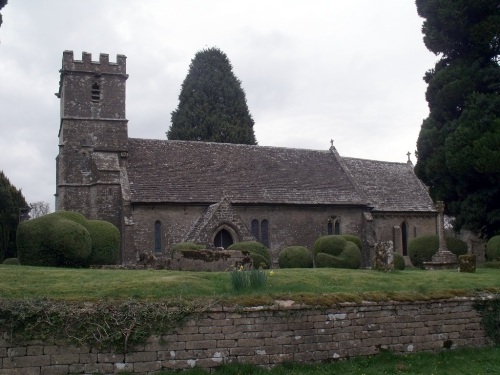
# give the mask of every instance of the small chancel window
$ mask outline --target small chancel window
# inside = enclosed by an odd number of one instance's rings
[[[92,101],[95,102],[99,102],[101,97],[101,90],[100,86],[96,81],[92,86],[91,95]]]

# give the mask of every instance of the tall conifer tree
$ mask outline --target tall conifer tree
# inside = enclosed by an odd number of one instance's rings
[[[499,63],[500,43],[500,8],[498,0],[416,0],[418,14],[425,19],[423,26],[424,42],[428,49],[440,57],[434,68],[426,73],[424,79],[428,85],[426,96],[430,111],[429,117],[423,121],[417,144],[418,161],[415,168],[417,175],[429,186],[432,197],[436,200],[444,200],[449,214],[456,218],[455,229],[467,228],[488,236],[500,232],[500,67]]]
[[[168,140],[194,140],[212,142],[246,144],[256,145],[256,141],[253,128],[254,122],[248,108],[244,91],[241,86],[241,82],[233,73],[231,64],[225,53],[217,48],[209,48],[196,53],[190,64],[189,71],[182,85],[178,107],[171,114],[171,126],[167,133]]]
[[[0,171],[0,262],[5,258],[16,257],[16,233],[19,222],[21,210],[27,208],[28,205],[21,191],[11,184],[8,179],[2,171]]]

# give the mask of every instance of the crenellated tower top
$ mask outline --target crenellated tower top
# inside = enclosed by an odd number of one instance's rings
[[[124,55],[118,54],[116,58],[116,62],[110,62],[108,54],[101,53],[99,56],[99,61],[92,61],[92,54],[85,52],[82,53],[82,60],[75,60],[73,51],[63,51],[63,57],[61,73],[68,71],[78,71],[101,74],[113,74],[126,75],[126,56]]]

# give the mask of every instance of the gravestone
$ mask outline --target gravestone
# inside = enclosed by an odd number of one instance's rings
[[[376,243],[375,248],[375,253],[373,263],[373,269],[387,272],[394,270],[394,262],[393,241],[382,242]]]

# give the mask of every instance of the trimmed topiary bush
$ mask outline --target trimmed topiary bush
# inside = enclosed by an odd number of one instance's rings
[[[408,247],[410,259],[414,266],[420,268],[424,269],[424,262],[428,262],[432,260],[432,256],[439,250],[439,240],[437,235],[427,235],[418,237],[411,240]],[[446,242],[448,250],[455,254],[457,257],[467,253],[467,245],[464,241],[451,237],[446,237]]]
[[[395,253],[393,254],[394,258],[394,269],[397,270],[404,270],[405,268],[405,262],[404,258],[401,254],[397,253]]]
[[[361,264],[361,252],[355,242],[348,241],[343,238],[343,236],[337,235],[331,235],[327,236],[324,236],[317,239],[314,244],[313,249],[315,256],[316,267],[327,267],[358,269]]]
[[[120,233],[117,227],[108,222],[99,220],[89,220],[86,224],[86,228],[89,232],[92,239],[92,247],[90,256],[87,262],[92,265],[106,265],[117,264],[118,262],[120,243]]]
[[[361,251],[362,245],[361,239],[358,236],[354,235],[347,234],[341,236],[347,241],[349,241],[355,243]]]
[[[2,263],[2,264],[7,265],[19,265],[21,264],[18,258],[6,258]]]
[[[235,243],[228,247],[228,250],[233,250],[248,251],[253,262],[254,268],[270,268],[271,264],[271,257],[269,249],[261,243],[254,241],[247,241],[245,242],[241,242]]]
[[[313,258],[311,253],[306,247],[300,246],[291,246],[285,248],[281,251],[279,255],[278,262],[280,268],[313,268]]]
[[[498,235],[491,237],[488,241],[486,247],[486,251],[487,261],[491,262],[492,261],[500,261],[500,235]]]
[[[318,238],[315,242],[313,246],[313,252],[315,256],[320,253],[323,253],[335,256],[337,256],[343,251],[347,244],[347,241],[340,235],[329,235],[323,236]]]
[[[17,236],[18,253],[21,264],[37,266],[60,266],[83,267],[93,264],[116,264],[118,259],[120,235],[118,229],[110,223],[97,220],[87,220],[83,215],[73,212],[59,211],[31,220],[22,222],[19,226]]]

